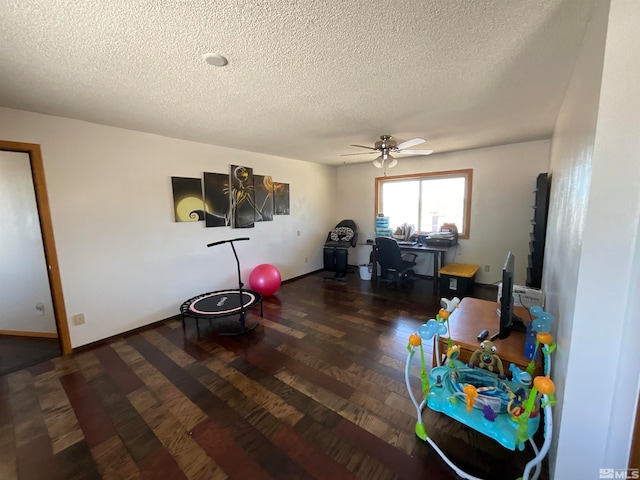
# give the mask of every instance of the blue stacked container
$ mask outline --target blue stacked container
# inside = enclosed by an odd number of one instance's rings
[[[376,218],[376,223],[375,228],[376,236],[380,236],[389,237],[393,234],[392,229],[389,228],[389,217],[386,217],[380,214]]]

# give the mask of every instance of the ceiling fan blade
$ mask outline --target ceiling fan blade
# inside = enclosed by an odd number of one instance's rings
[[[423,149],[420,150],[394,150],[393,153],[398,154],[421,155],[428,155],[433,153],[433,150]]]
[[[396,146],[397,149],[402,149],[409,148],[416,145],[426,142],[426,140],[422,138],[418,137],[412,139],[401,143]]]
[[[369,154],[380,153],[376,151],[372,151],[370,152],[362,152],[356,153],[344,154],[339,155],[341,156],[360,155],[365,155]]]
[[[351,146],[357,147],[364,148],[372,150],[376,150],[375,148],[367,146],[359,145],[352,145],[354,144],[350,145]]]

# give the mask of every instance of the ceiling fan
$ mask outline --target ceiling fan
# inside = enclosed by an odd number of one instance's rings
[[[394,138],[390,135],[382,135],[379,141],[375,142],[374,147],[370,147],[362,145],[351,145],[351,146],[369,149],[371,152],[344,154],[340,156],[368,154],[380,154],[373,162],[374,166],[381,169],[386,164],[389,169],[397,165],[397,160],[390,154],[427,155],[433,153],[433,150],[423,149],[407,149],[413,146],[426,142],[423,138],[417,137],[398,144]]]

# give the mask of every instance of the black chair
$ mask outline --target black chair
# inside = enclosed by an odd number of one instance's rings
[[[406,253],[403,255],[396,240],[389,237],[376,237],[375,257],[377,262],[381,267],[381,273],[378,277],[379,281],[386,282],[391,286],[401,286],[405,285],[411,287],[413,283],[414,273],[413,268],[416,264],[416,258],[419,256],[415,253]]]
[[[340,280],[345,280],[348,267],[348,249],[357,245],[357,241],[358,231],[356,223],[352,220],[345,219],[338,223],[334,229],[329,232],[323,249],[323,260],[324,270],[335,272],[334,276],[329,278]]]

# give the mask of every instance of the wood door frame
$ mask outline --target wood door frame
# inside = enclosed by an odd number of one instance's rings
[[[636,412],[634,424],[634,428],[632,434],[632,440],[628,468],[640,468],[640,398],[636,406]]]
[[[41,230],[45,257],[47,264],[47,270],[59,342],[63,356],[72,353],[70,338],[58,261],[56,251],[45,179],[44,170],[40,145],[34,144],[0,140],[0,150],[7,151],[27,153],[29,156]]]

